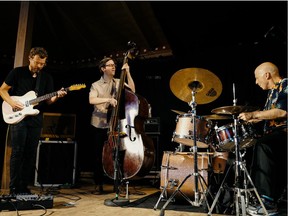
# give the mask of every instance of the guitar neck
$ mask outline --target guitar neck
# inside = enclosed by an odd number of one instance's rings
[[[57,91],[50,93],[36,98],[31,100],[29,100],[29,104],[36,104],[40,102],[51,98],[57,95]],[[65,88],[64,91],[68,91],[69,89],[70,88]]]

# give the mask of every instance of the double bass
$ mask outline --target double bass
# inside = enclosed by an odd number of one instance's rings
[[[104,171],[108,177],[115,180],[132,179],[144,177],[151,169],[155,160],[155,150],[153,140],[145,134],[144,125],[145,120],[148,118],[149,106],[147,100],[143,97],[133,92],[125,87],[126,70],[122,68],[118,90],[116,95],[117,105],[113,108],[109,123],[108,138],[103,147],[102,158],[103,167]],[[123,65],[128,62],[128,59],[134,58],[135,46],[126,52],[123,62]]]

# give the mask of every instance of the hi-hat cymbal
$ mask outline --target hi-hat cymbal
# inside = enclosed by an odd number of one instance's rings
[[[212,115],[207,115],[203,116],[204,119],[213,120],[223,120],[232,119],[232,117],[230,116],[224,115],[220,115],[214,114]]]
[[[177,110],[175,110],[171,109],[171,111],[176,113],[180,115],[185,114],[185,112]]]
[[[188,102],[192,101],[192,91],[196,92],[195,96],[195,100],[197,104],[204,104],[212,102],[220,96],[222,92],[222,84],[220,80],[216,75],[209,71],[205,69],[199,68],[185,68],[187,69],[182,69],[173,74],[170,80],[170,88],[174,95],[178,98],[183,101]]]
[[[226,114],[233,115],[238,114],[242,112],[250,112],[258,110],[260,108],[249,106],[223,106],[225,107],[221,107],[213,109],[211,112],[217,114]]]

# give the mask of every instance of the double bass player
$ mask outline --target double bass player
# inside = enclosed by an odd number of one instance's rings
[[[107,114],[108,114],[108,110],[111,106],[114,107],[117,105],[117,101],[116,97],[119,86],[120,80],[119,78],[114,78],[116,70],[116,63],[111,57],[106,57],[99,62],[99,69],[101,76],[99,80],[92,83],[89,94],[89,103],[93,106],[93,110],[91,118],[91,133],[93,146],[93,150],[95,157],[95,161],[93,161],[93,166],[95,189],[95,194],[103,194],[104,174],[102,159],[102,154],[104,143],[108,140],[108,136],[109,122]],[[135,93],[135,85],[129,69],[130,69],[128,63],[124,63],[121,70],[126,70],[127,84],[125,81],[125,86]]]

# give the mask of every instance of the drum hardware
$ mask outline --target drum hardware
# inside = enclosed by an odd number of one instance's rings
[[[170,189],[173,189],[173,187],[178,185],[179,181],[178,179],[169,179],[166,183],[164,187],[161,189],[163,189],[159,197],[159,198],[156,203],[153,209],[156,210],[158,205],[160,204],[158,203],[162,200],[165,200],[165,197],[169,196],[167,194],[167,189],[169,182],[170,184]],[[165,196],[164,194],[165,192]],[[174,203],[174,200],[173,201]]]
[[[233,188],[234,192],[234,203],[236,210],[236,215],[242,215],[246,216],[246,207],[248,207],[249,198],[247,192],[254,191],[259,202],[264,210],[265,215],[269,215],[261,199],[249,174],[245,165],[245,161],[242,161],[242,156],[240,153],[240,149],[238,132],[238,120],[236,116],[241,113],[252,109],[251,107],[237,106],[236,105],[235,90],[235,86],[233,82],[233,107],[219,108],[212,110],[212,112],[217,113],[221,110],[222,114],[230,114],[233,116],[234,124],[234,131],[235,157],[235,161],[233,165],[235,168],[235,184],[234,182],[235,187]],[[218,191],[212,204],[211,209],[209,209],[208,215],[212,215],[212,212],[217,202],[221,192],[223,189],[223,185],[230,170],[232,166],[230,166],[222,182]],[[253,187],[248,188],[248,181]]]
[[[203,202],[205,199],[208,209],[210,209],[206,195],[207,192],[205,188],[204,190],[203,182],[205,185],[207,189],[207,184],[205,180],[201,174],[199,174],[198,169],[198,157],[197,159],[198,153],[197,149],[196,128],[196,108],[197,104],[195,98],[196,92],[197,94],[197,89],[199,89],[203,88],[203,84],[200,83],[202,82],[196,81],[191,81],[188,85],[189,89],[190,87],[190,92],[192,89],[192,100],[188,103],[191,108],[191,110],[192,118],[191,118],[193,126],[193,146],[194,166],[194,172],[188,174],[177,188],[172,194],[166,202],[161,209],[160,214],[160,216],[164,216],[164,212],[167,205],[174,199],[175,195],[179,192],[191,205],[199,207]],[[194,197],[194,201],[193,201],[180,190],[181,188],[184,184],[192,175],[194,178],[195,188]],[[199,194],[198,181],[199,181],[202,191],[203,191],[202,196],[199,196]]]
[[[184,152],[185,150],[186,145],[185,147],[185,145],[180,143],[176,149],[175,148],[175,152]]]

